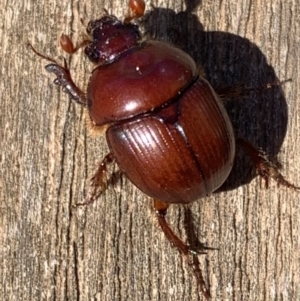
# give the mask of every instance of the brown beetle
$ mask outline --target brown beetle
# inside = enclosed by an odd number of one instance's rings
[[[107,185],[106,173],[107,165],[116,162],[122,172],[140,189],[154,199],[154,207],[158,221],[167,238],[187,260],[193,271],[204,295],[209,298],[209,291],[206,287],[199,269],[193,267],[193,262],[190,255],[197,253],[176,236],[166,221],[165,217],[169,203],[189,203],[210,194],[220,187],[228,177],[234,161],[236,140],[249,155],[257,168],[258,174],[268,183],[269,178],[273,178],[280,184],[293,188],[299,189],[285,180],[276,167],[271,164],[264,155],[243,139],[236,139],[230,120],[220,98],[197,68],[192,58],[181,50],[167,43],[151,40],[142,41],[138,26],[129,22],[143,14],[145,6],[142,0],[135,0],[128,3],[131,10],[123,23],[112,15],[106,14],[101,18],[88,24],[87,32],[91,39],[85,40],[76,47],[66,35],[61,36],[61,46],[67,53],[72,53],[85,46],[85,54],[96,66],[92,73],[86,94],[74,84],[67,65],[62,66],[52,59],[39,53],[30,45],[31,49],[39,56],[53,62],[46,66],[46,70],[54,73],[57,77],[53,83],[61,86],[73,99],[87,108],[93,128],[105,132],[110,152],[103,160],[92,179],[91,194],[84,204],[92,203],[98,195],[104,191]]]

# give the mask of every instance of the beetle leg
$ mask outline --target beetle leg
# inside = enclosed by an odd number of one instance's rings
[[[53,62],[52,63],[45,66],[45,69],[49,72],[55,73],[54,74],[58,77],[54,80],[54,84],[61,86],[64,92],[68,93],[73,100],[82,105],[86,106],[86,94],[79,88],[76,85],[73,81],[68,67],[65,58],[64,59],[64,66],[62,66],[54,60],[54,59],[40,53],[29,43],[27,45],[35,54],[44,59],[48,61]]]
[[[281,185],[286,186],[286,187],[299,190],[300,188],[291,183],[285,179],[279,170],[280,166],[273,163],[269,161],[266,155],[263,151],[256,148],[247,141],[241,138],[237,138],[237,142],[244,150],[250,158],[254,164],[256,168],[257,172],[261,178],[261,179],[265,181],[265,187],[268,188],[269,184],[269,179],[272,178],[276,181],[278,186]]]
[[[247,85],[243,84],[237,84],[233,86],[224,86],[220,85],[214,88],[215,91],[222,101],[225,102],[233,98],[242,98],[248,95],[252,92],[258,93],[268,89],[270,89],[274,87],[277,87],[291,81],[291,78],[286,80],[281,81],[277,80],[272,81],[274,82],[267,83],[261,86],[257,87],[248,87]]]
[[[112,173],[110,177],[107,179],[108,167],[108,165],[115,163],[115,161],[114,157],[112,153],[108,153],[100,163],[99,163],[95,172],[91,179],[90,188],[90,192],[89,190],[88,196],[84,202],[76,204],[76,206],[88,205],[92,203],[103,193],[104,193],[107,188],[110,184],[114,184],[116,177],[119,177],[120,173],[121,172],[113,173]]]
[[[62,87],[63,92],[64,92],[68,93],[71,98],[72,99],[78,103],[82,105],[86,106],[86,94],[79,88],[76,85],[73,81],[68,67],[65,58],[64,61],[64,67],[57,64],[49,64],[45,66],[45,68],[48,72],[53,73],[58,77],[54,80],[54,84],[55,84]]]
[[[185,259],[188,264],[192,270],[203,294],[207,299],[210,298],[210,294],[209,290],[206,286],[203,277],[202,272],[198,265],[195,265],[193,259],[190,255],[194,256],[199,252],[194,251],[177,236],[170,227],[165,218],[169,204],[164,202],[160,200],[154,199],[154,207],[157,219],[160,226],[165,235],[169,241],[173,246],[177,248],[177,249]]]

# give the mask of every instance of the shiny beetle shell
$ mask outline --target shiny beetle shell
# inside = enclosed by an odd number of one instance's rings
[[[164,105],[179,95],[182,90],[192,81],[197,72],[196,66],[191,57],[179,49],[165,43],[156,41],[151,41],[140,45],[140,46],[128,51],[111,64],[102,65],[95,69],[93,72],[88,89],[88,106],[91,118],[97,126],[112,122],[130,118],[139,114],[149,112],[154,109]]]
[[[209,194],[221,186],[228,176],[233,164],[235,149],[233,130],[225,109],[207,81],[200,77],[176,102],[168,107],[151,114],[146,114],[123,122],[117,123],[107,129],[107,141],[120,167],[131,181],[149,196],[170,203],[188,203]]]
[[[149,196],[170,203],[188,203],[211,193],[221,186],[230,173],[233,163],[235,151],[235,143],[233,129],[228,116],[220,100],[208,82],[203,78],[197,75],[196,65],[191,57],[177,48],[164,42],[149,41],[133,47],[122,54],[111,63],[98,66],[93,72],[88,89],[88,110],[93,123],[99,126],[108,124],[106,135],[108,144],[120,168],[135,185]]]

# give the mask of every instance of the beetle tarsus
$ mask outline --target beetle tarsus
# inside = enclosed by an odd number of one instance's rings
[[[247,141],[241,138],[237,138],[237,143],[243,148],[246,153],[250,158],[255,166],[258,174],[261,178],[261,180],[264,180],[266,189],[269,187],[269,181],[271,178],[275,180],[278,186],[281,185],[293,189],[300,190],[300,187],[298,187],[286,180],[279,170],[280,168],[279,164],[272,163],[267,157],[267,156],[263,151],[256,148],[251,144]]]
[[[167,239],[168,239],[172,246],[176,247],[180,253],[185,259],[187,263],[193,272],[193,273],[204,296],[208,299],[210,298],[210,293],[207,287],[203,278],[202,272],[198,264],[194,260],[195,255],[200,254],[205,254],[205,252],[198,252],[192,249],[179,238],[173,231],[170,227],[165,218],[169,204],[164,202],[160,200],[154,199],[154,208],[158,222]],[[204,247],[203,249],[208,249]]]

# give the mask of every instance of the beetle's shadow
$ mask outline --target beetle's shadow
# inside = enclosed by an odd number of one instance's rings
[[[274,70],[267,62],[266,58],[256,45],[244,38],[233,34],[217,31],[205,31],[197,16],[192,13],[195,7],[199,4],[199,0],[186,1],[187,11],[176,13],[172,10],[161,8],[152,8],[141,21],[147,36],[157,39],[171,42],[191,55],[199,66],[203,67],[207,78],[214,88],[221,87],[233,87],[241,84],[256,90],[241,98],[234,98],[228,101],[225,105],[233,124],[237,137],[242,137],[261,149],[269,156],[275,157],[279,151],[285,136],[287,125],[287,104],[281,87],[277,86],[267,89],[267,84],[273,83],[278,80]],[[238,148],[234,167],[229,177],[220,190],[230,190],[247,183],[253,179],[255,172],[253,166],[242,150]]]

